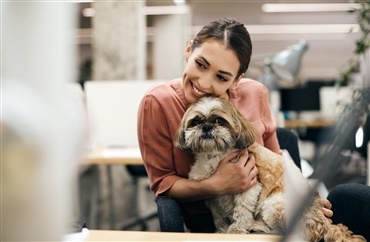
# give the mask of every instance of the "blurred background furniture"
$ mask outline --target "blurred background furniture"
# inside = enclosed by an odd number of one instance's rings
[[[116,81],[89,81],[84,84],[85,89],[87,110],[90,123],[90,140],[89,147],[91,151],[97,150],[105,153],[90,156],[90,163],[101,164],[98,166],[105,166],[108,184],[110,220],[111,228],[114,229],[118,226],[121,229],[132,229],[136,226],[141,226],[141,230],[148,230],[147,221],[156,216],[157,210],[147,211],[147,206],[143,203],[147,202],[148,186],[148,178],[143,164],[136,161],[141,159],[140,152],[138,148],[137,133],[137,111],[141,100],[145,92],[154,85],[163,82],[158,80],[154,81],[114,80]],[[121,200],[127,197],[127,203],[135,207],[129,208],[135,217],[129,218],[125,218],[125,221],[116,226],[117,214],[115,210],[114,179],[119,180],[119,177],[113,173],[118,164],[124,165],[126,172],[131,176],[133,189],[131,193],[131,201],[129,193],[118,199]],[[136,150],[135,154],[127,154],[127,150]],[[99,212],[94,212],[96,215],[95,221],[99,220]]]

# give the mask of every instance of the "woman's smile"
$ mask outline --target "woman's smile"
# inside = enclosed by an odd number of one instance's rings
[[[191,83],[192,87],[193,87],[193,91],[199,96],[203,96],[207,94],[208,93],[203,92],[197,88],[194,84],[195,83]]]

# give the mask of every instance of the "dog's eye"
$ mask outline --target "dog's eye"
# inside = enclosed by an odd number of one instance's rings
[[[221,126],[225,124],[226,120],[225,122],[225,119],[221,118],[216,118],[215,121],[216,124],[221,125]]]
[[[199,124],[200,124],[200,120],[196,119],[193,119],[190,124],[190,127],[193,127]]]

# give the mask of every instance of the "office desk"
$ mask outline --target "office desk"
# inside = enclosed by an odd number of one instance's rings
[[[237,234],[229,234],[207,233],[183,233],[153,232],[131,231],[121,231],[113,230],[115,231],[103,230],[90,230],[90,235],[87,241],[139,241],[143,242],[156,241],[171,241],[175,242],[192,241],[279,241],[282,237],[277,235],[263,234],[245,234],[241,235]]]
[[[334,122],[327,121],[323,120],[315,120],[311,121],[297,120],[286,120],[284,121],[286,129],[287,128],[319,128],[328,127],[334,125]]]
[[[107,167],[107,173],[108,183],[109,191],[108,189],[109,207],[109,217],[111,229],[115,228],[114,210],[113,197],[113,183],[111,171],[111,165],[143,165],[143,161],[141,157],[140,149],[137,147],[128,147],[107,148],[99,147],[92,150],[86,152],[83,156],[81,160],[81,165],[103,165]],[[98,224],[100,216],[97,206],[91,206],[90,217],[93,217],[93,214],[96,214],[96,218],[93,224]],[[91,199],[91,204],[98,204],[98,198],[94,195]],[[99,181],[96,181],[95,187],[96,191],[96,194],[99,194]]]
[[[97,148],[87,152],[82,160],[82,164],[87,165],[143,165],[143,160],[142,160],[140,151],[138,147],[128,147],[126,148]]]

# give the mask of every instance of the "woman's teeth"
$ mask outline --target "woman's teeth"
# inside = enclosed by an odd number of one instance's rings
[[[201,96],[205,95],[206,93],[203,92],[199,90],[193,85],[193,89],[195,93]]]

